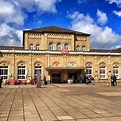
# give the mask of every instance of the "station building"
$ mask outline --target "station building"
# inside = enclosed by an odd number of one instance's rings
[[[71,30],[54,26],[50,26],[48,27],[40,28],[29,30],[27,30],[23,31],[23,46],[18,47],[12,46],[1,46],[0,49],[0,75],[2,75],[5,81],[6,79],[10,80],[14,79],[19,80],[27,80],[27,81],[35,77],[38,70],[41,72],[41,79],[47,81],[47,83],[67,83],[67,80],[73,76],[75,82],[78,82],[81,74],[90,76],[92,75],[95,79],[95,81],[100,82],[107,82],[110,80],[110,76],[113,72],[117,76],[118,82],[121,82],[121,48],[110,50],[106,50],[94,49],[90,48],[90,34],[85,33]]]

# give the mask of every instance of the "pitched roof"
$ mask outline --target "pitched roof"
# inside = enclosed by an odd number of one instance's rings
[[[18,46],[0,46],[0,50],[23,50],[25,48]]]
[[[74,34],[81,35],[90,36],[90,34],[85,33],[77,31],[67,29],[55,26],[48,26],[50,27],[39,28],[30,30],[26,30],[23,32],[34,32],[43,33],[47,32],[52,33],[61,33],[70,34]]]
[[[121,48],[117,48],[112,50],[98,49],[90,49],[90,52],[101,52],[108,53],[106,52],[117,53],[121,53]]]
[[[117,48],[110,51],[112,52],[117,52],[121,53],[121,47],[119,48]]]

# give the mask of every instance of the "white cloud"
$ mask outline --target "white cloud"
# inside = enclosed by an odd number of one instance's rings
[[[71,14],[68,14],[68,16],[71,20],[72,18],[72,29],[75,30],[87,33],[90,33],[91,35],[91,41],[90,39],[91,48],[102,48],[107,49],[108,47],[108,49],[114,46],[115,45],[119,46],[118,45],[120,44],[121,46],[121,43],[119,43],[121,39],[121,36],[113,32],[112,29],[107,26],[106,26],[102,28],[96,24],[96,23],[89,15],[85,15],[81,13],[77,12],[75,12]]]
[[[48,12],[55,13],[57,12],[56,7],[56,3],[61,2],[61,0],[28,0],[1,0],[0,3],[0,36],[0,45],[20,45],[22,40],[22,33],[21,29],[24,25],[25,24],[25,20],[28,18],[29,14],[30,13],[34,12],[36,14],[40,14],[40,15],[44,12]],[[40,21],[39,21],[40,23],[42,22]]]
[[[27,10],[28,12],[39,11],[44,11],[51,12],[55,13],[57,11],[56,8],[56,4],[57,2],[61,2],[61,0],[46,0],[48,1],[44,0],[10,0],[15,2],[13,3],[15,4],[21,8]]]
[[[106,24],[107,20],[108,20],[106,15],[107,14],[99,10],[97,10],[98,21],[97,19],[97,21],[102,25]]]
[[[22,30],[17,30],[4,23],[0,26],[0,31],[1,29],[0,34],[0,45],[6,45],[4,46],[9,45],[19,45],[19,47],[22,43],[21,39],[22,41]]]
[[[121,17],[121,11],[115,11],[114,9],[113,13],[118,16]]]
[[[109,2],[109,4],[113,4],[114,3],[119,7],[121,7],[121,0],[104,0]]]
[[[6,24],[11,23],[13,23],[19,25],[23,25],[24,23],[24,17],[22,11],[21,11],[12,4],[10,2],[2,1],[0,3],[1,8],[0,6],[0,23],[8,23]]]

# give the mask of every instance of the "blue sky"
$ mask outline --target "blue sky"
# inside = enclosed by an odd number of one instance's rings
[[[83,32],[91,34],[90,39],[90,47],[92,48],[105,49],[112,49],[116,48],[121,47],[121,0],[1,0],[0,5],[0,45],[3,46],[9,45],[16,46],[22,46],[23,37],[22,39],[23,30],[29,29],[38,28],[49,26],[56,26],[64,28]]]

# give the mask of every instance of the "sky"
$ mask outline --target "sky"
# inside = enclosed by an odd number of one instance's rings
[[[50,26],[56,26],[68,29],[79,31],[85,33],[91,34],[90,39],[90,48],[101,49],[113,49],[121,47],[121,0],[0,0],[0,46],[22,46],[23,44],[23,31],[25,30],[39,28]]]

